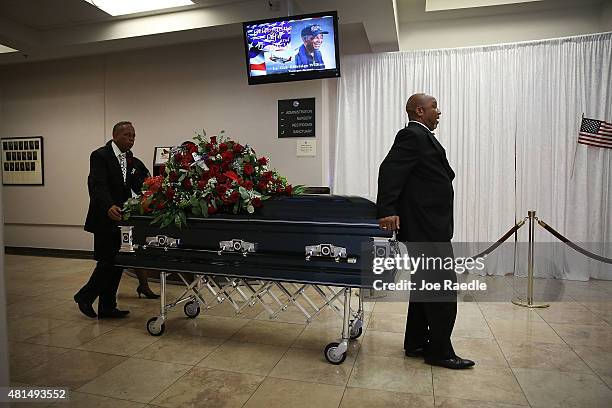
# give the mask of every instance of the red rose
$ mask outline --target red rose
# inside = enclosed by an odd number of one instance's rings
[[[253,188],[253,182],[249,180],[245,181],[244,180],[243,187],[248,190],[249,190]]]
[[[221,152],[225,152],[226,151],[228,147],[226,143],[225,144],[224,142],[219,145],[219,149]]]
[[[222,160],[225,162],[229,162],[233,160],[234,158],[234,154],[230,151],[224,151],[222,154]]]
[[[178,180],[178,176],[176,172],[172,171],[171,173],[170,171],[169,178],[170,182],[176,182]]]
[[[212,144],[216,144],[217,142],[217,136],[212,136],[211,135],[210,140]]]
[[[244,165],[244,173],[247,175],[249,175],[253,174],[254,170],[253,166],[250,164],[248,163]]]
[[[215,189],[217,193],[219,196],[223,196],[225,193],[227,189],[225,186],[226,185],[218,184]]]
[[[252,206],[256,208],[261,207],[262,203],[260,198],[256,197],[254,197],[251,202]]]
[[[268,171],[262,173],[262,177],[263,179],[268,181],[272,179],[273,175],[272,172]]]
[[[171,200],[174,198],[175,194],[175,190],[171,188],[169,188],[166,192],[165,194],[168,199]]]
[[[198,148],[196,144],[192,143],[191,143],[187,145],[188,152],[191,154],[196,153],[198,152]]]
[[[191,180],[192,179],[186,178],[183,181],[183,187],[188,190],[192,189],[193,186]]]
[[[215,214],[218,210],[215,206],[211,205],[209,205],[208,208],[208,214],[210,215]]]
[[[209,172],[211,177],[217,176],[219,173],[219,166],[212,164],[214,165],[209,166]]]
[[[225,184],[227,182],[228,178],[225,174],[219,174],[217,177],[217,179],[218,183],[223,184]]]
[[[224,173],[227,177],[235,181],[237,181],[239,180],[239,176],[234,172],[232,171],[228,171]]]
[[[285,192],[287,195],[291,195],[293,190],[291,184],[288,184],[285,188]]]
[[[233,151],[236,153],[241,153],[243,149],[243,146],[238,143],[235,143],[233,147]]]
[[[207,182],[210,178],[210,171],[208,170],[204,170],[206,171],[203,171],[201,176],[201,180]]]
[[[147,177],[144,182],[144,187],[148,189],[150,193],[149,195],[150,195],[157,192],[161,187],[163,180],[163,176],[157,176],[153,177]]]
[[[230,199],[230,202],[234,203],[238,201],[240,197],[240,193],[237,191],[233,191],[230,196],[229,201]]]
[[[266,190],[267,186],[267,182],[263,181],[260,181],[258,184],[258,186],[259,190],[263,190],[262,191]]]
[[[218,150],[214,148],[211,148],[209,151],[209,156],[212,158],[218,154]]]
[[[262,157],[258,159],[258,163],[261,165],[265,165],[269,162],[268,161],[265,157]]]
[[[197,188],[200,190],[204,190],[207,184],[207,181],[201,180],[197,182]]]

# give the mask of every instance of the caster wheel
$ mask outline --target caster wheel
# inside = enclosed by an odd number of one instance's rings
[[[350,340],[354,340],[358,338],[362,335],[363,330],[362,327],[358,327],[357,330],[355,330],[351,329],[350,334]]]
[[[340,344],[336,342],[334,342],[327,345],[324,352],[325,357],[330,364],[338,365],[344,362],[348,353],[345,352],[341,354],[337,353],[337,348]]]
[[[190,301],[184,304],[184,311],[185,315],[189,318],[196,318],[200,313],[200,307],[198,302],[194,301]]]
[[[158,324],[157,319],[158,321],[158,317],[153,317],[147,321],[147,330],[151,336],[160,336],[164,333],[165,329],[165,323]]]

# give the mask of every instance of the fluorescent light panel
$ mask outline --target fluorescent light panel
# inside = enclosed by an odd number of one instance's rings
[[[505,5],[512,4],[539,1],[542,0],[426,0],[426,12],[458,9]]]
[[[190,0],[84,0],[109,14],[114,16],[145,12],[169,8],[185,6],[195,4]]]

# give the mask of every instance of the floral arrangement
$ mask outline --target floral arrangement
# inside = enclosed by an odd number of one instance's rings
[[[154,216],[152,224],[159,224],[161,228],[173,224],[180,228],[187,224],[187,214],[206,217],[216,213],[254,213],[257,208],[262,206],[264,201],[275,195],[300,195],[303,191],[303,186],[292,187],[283,176],[268,168],[269,160],[265,157],[258,157],[252,148],[226,137],[222,131],[218,136],[206,137],[205,133],[196,135],[193,142],[186,142],[170,151],[162,176],[147,177],[144,181],[141,194],[137,197],[131,198],[125,203],[123,211],[124,219],[128,219],[132,213]]]

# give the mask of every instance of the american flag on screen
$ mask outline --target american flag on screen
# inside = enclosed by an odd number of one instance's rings
[[[282,49],[290,43],[291,39],[291,24],[287,21],[280,21],[282,22],[264,23],[247,26],[246,35],[249,48],[249,61],[251,76],[266,75],[265,52],[273,51]]]
[[[582,118],[581,126],[579,132],[578,143],[596,147],[611,148],[612,150],[612,123],[588,118]]]

